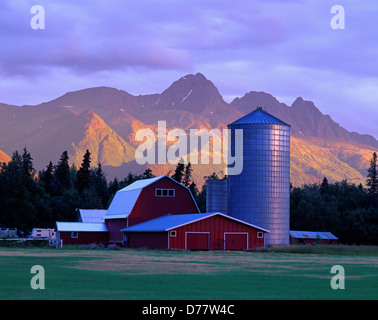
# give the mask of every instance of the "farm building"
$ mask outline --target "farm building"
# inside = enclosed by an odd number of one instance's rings
[[[264,246],[265,235],[269,231],[221,213],[214,213],[167,215],[125,228],[121,230],[125,233],[125,238],[128,247],[143,247],[161,249],[205,250],[244,250]]]
[[[201,214],[195,201],[189,189],[166,175],[155,178],[140,180],[118,191],[111,202],[108,210],[78,210],[78,222],[56,222],[57,238],[63,240],[63,244],[86,244],[96,242],[115,242],[130,247],[144,247],[166,249],[201,250],[242,250],[265,246],[265,234],[270,231],[219,212],[205,213]]]
[[[148,179],[139,180],[120,190],[116,193],[105,215],[105,222],[109,232],[109,238],[113,241],[123,241],[123,234],[120,230],[127,227],[171,213],[172,214],[199,213],[198,207],[189,189],[176,181],[167,175],[157,177]]]
[[[77,222],[56,222],[56,231],[57,229],[56,237],[64,242],[62,244],[85,244],[103,242],[109,242],[109,233],[105,223],[99,223]]]
[[[289,231],[290,238],[290,242],[293,244],[338,244],[338,238],[331,233],[329,232],[325,232],[303,231]]]
[[[152,219],[169,213],[178,214],[200,212],[196,203],[189,189],[166,175],[153,178],[139,180],[120,190],[116,193],[108,209],[109,210],[88,210],[78,209],[78,215],[77,222],[56,222],[57,235],[58,239],[62,239],[64,244],[82,244],[94,242],[113,242],[124,243],[123,234],[120,230],[126,227]]]

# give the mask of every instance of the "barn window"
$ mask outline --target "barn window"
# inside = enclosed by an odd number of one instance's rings
[[[170,231],[170,236],[172,237],[176,237],[176,231]]]
[[[78,238],[78,232],[71,232],[71,238]]]
[[[257,238],[263,238],[263,232],[258,232],[257,234]]]
[[[155,196],[158,197],[174,197],[175,195],[175,190],[173,189],[155,189]]]

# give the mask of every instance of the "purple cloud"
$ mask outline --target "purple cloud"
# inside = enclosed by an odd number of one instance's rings
[[[355,1],[341,0],[337,3],[344,6],[346,15],[346,29],[335,31],[330,26],[330,9],[336,2],[328,0],[266,1],[240,0],[231,2],[227,0],[163,0],[114,0],[110,1],[90,0],[39,0],[38,4],[44,6],[46,17],[46,30],[32,30],[30,26],[30,9],[34,2],[27,0],[1,0],[0,7],[0,102],[19,104],[37,103],[70,91],[98,85],[110,85],[136,94],[160,92],[184,74],[201,72],[214,83],[228,100],[252,90],[269,92],[290,104],[300,95],[318,105],[323,113],[328,113],[348,129],[378,135],[376,123],[364,119],[378,118],[377,108],[378,96],[374,88],[378,87],[378,65],[375,61],[378,53],[378,29],[375,22],[378,15],[376,0]]]

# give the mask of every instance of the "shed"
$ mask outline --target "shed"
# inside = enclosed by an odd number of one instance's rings
[[[122,229],[125,234],[128,247],[142,247],[162,249],[203,250],[245,250],[264,246],[265,234],[270,231],[226,215],[220,212],[212,213],[167,215],[126,228]]]
[[[56,227],[57,233],[56,235],[57,239],[63,240],[63,244],[87,244],[92,243],[107,242],[109,238],[108,231],[107,227],[105,223],[97,223],[75,222],[56,222]]]
[[[191,192],[190,189],[179,183],[167,175],[157,177],[139,180],[120,190],[116,193],[104,217],[109,233],[109,239],[116,241],[124,241],[121,229],[171,213],[178,214],[200,212]]]
[[[307,231],[289,231],[290,238],[290,242],[293,244],[318,244],[316,243],[323,244],[338,244],[338,238],[335,236],[330,232]]]

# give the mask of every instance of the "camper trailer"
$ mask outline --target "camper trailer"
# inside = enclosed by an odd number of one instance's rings
[[[35,239],[56,239],[56,231],[53,229],[34,228],[32,232],[32,238]]]

